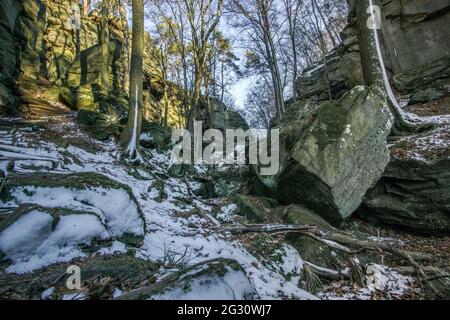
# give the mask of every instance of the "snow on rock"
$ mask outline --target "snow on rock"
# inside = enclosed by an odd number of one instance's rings
[[[112,243],[111,247],[107,248],[102,248],[96,252],[99,254],[102,255],[106,255],[118,253],[126,253],[127,251],[126,245],[122,242],[116,240]]]
[[[34,210],[21,217],[13,224],[0,233],[0,250],[8,256],[19,255],[25,253],[29,253],[35,250],[39,243],[48,236],[51,232],[53,220],[52,216],[46,212],[42,212],[37,210]]]
[[[86,298],[86,297],[85,293],[81,292],[76,292],[74,293],[68,293],[63,295],[62,300],[85,300]]]
[[[217,219],[225,223],[228,223],[233,222],[233,218],[238,209],[238,207],[236,204],[232,203],[230,204],[229,204],[220,208],[221,211],[216,215]]]
[[[69,261],[75,257],[84,256],[84,253],[78,247],[79,244],[90,244],[93,239],[106,239],[110,237],[108,232],[100,221],[95,215],[87,214],[62,215],[53,231],[52,227],[54,220],[50,214],[36,210],[34,210],[21,217],[0,233],[0,250],[6,254],[9,259],[14,263],[7,268],[7,272],[24,273],[32,271],[53,263]]]
[[[185,282],[185,287],[174,286],[160,294],[152,296],[152,299],[157,300],[248,300],[253,298],[254,294],[254,290],[247,276],[240,270],[234,270],[229,266],[225,266],[226,270],[224,275],[220,276],[216,274],[206,274],[202,276],[195,277]],[[180,280],[179,282],[183,283],[183,279]],[[202,270],[197,270],[200,274]]]
[[[51,287],[45,290],[41,293],[41,300],[47,300],[51,299],[51,298],[55,291],[55,287]]]
[[[106,224],[112,235],[119,237],[127,233],[138,235],[143,235],[143,223],[139,215],[138,208],[126,191],[118,189],[104,188],[100,187],[83,189],[78,189],[59,187],[58,188],[46,187],[25,186],[13,188],[10,193],[14,200],[4,203],[5,206],[17,206],[23,203],[32,203],[51,208],[66,208],[81,211],[93,212],[101,218],[102,222]]]
[[[412,282],[413,282],[412,278],[399,274],[398,272],[386,266],[377,264],[372,264],[367,267],[366,272],[366,279],[367,289],[369,292],[380,291],[387,291],[394,295],[402,296],[409,288]]]

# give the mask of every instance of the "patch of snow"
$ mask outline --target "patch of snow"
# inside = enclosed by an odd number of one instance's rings
[[[14,262],[5,270],[15,273],[24,273],[29,272],[53,263],[69,261],[76,257],[84,256],[84,254],[78,247],[79,244],[90,244],[93,239],[106,239],[110,237],[108,232],[95,215],[84,214],[78,215],[69,215],[61,216],[59,221],[54,230],[52,232],[52,226],[53,220],[49,214],[37,211],[32,211],[19,219],[0,234],[0,249]]]
[[[319,294],[319,297],[326,299],[337,300],[348,300],[350,299],[365,300],[371,299],[375,294],[379,294],[387,299],[398,299],[407,293],[412,290],[411,286],[414,282],[412,278],[407,276],[402,275],[393,269],[383,265],[375,264],[369,264],[366,269],[365,279],[366,283],[366,288],[354,288],[336,283],[327,288],[327,292]],[[338,293],[333,290],[339,288]]]
[[[123,293],[123,291],[117,288],[115,288],[113,292],[112,297],[115,298],[121,296]]]
[[[81,292],[76,292],[74,293],[68,293],[63,295],[62,300],[85,300],[86,298],[86,297],[85,293]]]
[[[290,282],[297,285],[301,277],[303,271],[304,263],[297,250],[292,246],[287,244],[283,244],[283,248],[281,249],[282,253],[282,259],[281,264],[275,267],[279,273],[286,275],[290,275],[291,277]]]
[[[103,248],[97,251],[98,254],[103,255],[108,255],[116,253],[126,253],[127,251],[126,245],[122,242],[116,240],[112,243],[111,247],[107,248]]]
[[[76,147],[70,146],[66,149],[44,141],[40,144],[49,153],[60,159],[66,157],[69,161],[58,168],[59,172],[71,173],[76,172],[95,172],[100,173],[120,183],[130,186],[134,196],[137,200],[145,218],[148,232],[145,236],[143,244],[136,252],[136,256],[153,261],[163,261],[166,248],[171,248],[179,258],[185,249],[192,253],[190,264],[221,257],[235,259],[240,263],[260,299],[294,298],[299,299],[316,299],[316,297],[301,289],[295,281],[289,281],[278,270],[274,271],[260,264],[256,265],[257,259],[245,249],[241,242],[233,239],[230,235],[219,233],[209,228],[209,224],[205,224],[203,219],[187,219],[178,213],[191,211],[194,207],[200,207],[209,215],[213,212],[213,207],[195,199],[192,201],[185,181],[174,178],[165,179],[165,189],[168,197],[163,202],[158,202],[149,197],[148,189],[152,184],[152,180],[139,180],[129,174],[129,168],[118,161],[121,155],[119,146],[113,141],[95,143],[101,150],[91,153]],[[127,222],[127,203],[122,203],[120,194],[115,194],[106,189],[99,188],[82,190],[73,190],[66,188],[46,190],[42,188],[30,189],[34,194],[25,194],[23,188],[17,188],[13,194],[21,200],[15,199],[13,205],[23,201],[38,203],[47,207],[64,207],[82,211],[93,212],[100,217],[102,222],[109,228],[108,217],[119,219],[127,224],[132,223],[134,218]],[[74,244],[61,248],[51,249],[47,255],[35,255],[28,260],[23,260],[10,266],[11,272],[32,270],[58,262],[67,261],[85,254]],[[148,152],[151,156],[148,162],[154,172],[164,174],[170,165],[170,154],[153,150]],[[281,263],[283,269],[290,270],[294,266],[300,266],[298,254],[294,255],[288,254]],[[225,214],[231,216],[232,206],[225,210]],[[185,202],[179,199],[191,200]],[[204,166],[201,170],[207,170]]]
[[[41,300],[47,300],[51,298],[51,297],[54,293],[55,292],[55,288],[53,287],[51,287],[45,290],[41,293]]]
[[[159,300],[246,300],[253,297],[254,289],[246,276],[243,272],[234,270],[228,266],[226,266],[227,271],[223,277],[217,276],[207,275],[192,279],[186,282],[186,288],[178,287],[172,288],[160,294],[153,296],[152,299]]]
[[[8,174],[8,167],[10,163],[10,161],[0,161],[0,173],[2,173],[5,178]]]
[[[35,250],[40,243],[51,233],[53,219],[50,214],[38,210],[34,210],[21,217],[11,225],[0,233],[0,250],[8,256],[10,257],[30,253]]]
[[[238,207],[236,204],[232,203],[233,204],[229,204],[220,208],[220,212],[216,215],[217,219],[225,223],[229,223],[233,222],[233,218],[238,208]]]

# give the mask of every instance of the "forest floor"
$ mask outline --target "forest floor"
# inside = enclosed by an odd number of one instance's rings
[[[250,234],[237,235],[222,231],[221,227],[235,225],[242,221],[242,217],[236,215],[236,206],[229,198],[205,199],[193,197],[191,191],[199,182],[170,177],[170,154],[147,149],[143,152],[148,161],[147,166],[133,167],[121,162],[119,146],[114,141],[104,142],[96,141],[78,125],[72,113],[57,118],[41,119],[31,123],[17,119],[3,120],[0,130],[5,133],[15,127],[15,135],[19,138],[16,147],[27,148],[28,154],[54,159],[50,161],[31,161],[26,159],[15,162],[14,173],[20,174],[41,172],[67,174],[85,172],[95,172],[130,187],[145,219],[146,230],[142,241],[134,247],[117,240],[91,250],[80,250],[76,243],[71,244],[72,248],[49,247],[53,254],[31,252],[16,259],[4,260],[0,265],[0,298],[71,299],[98,298],[107,299],[120,296],[134,289],[160,282],[172,274],[190,265],[215,258],[228,258],[238,261],[256,294],[257,299],[419,299],[433,297],[425,282],[420,280],[408,262],[390,254],[380,251],[373,263],[365,263],[362,283],[357,284],[348,277],[349,270],[342,270],[342,279],[322,282],[320,288],[312,292],[307,292],[302,274],[305,264],[300,253],[285,240],[286,235]],[[438,268],[450,273],[450,237],[434,238],[412,235],[371,225],[355,217],[347,225],[346,230],[359,232],[369,238],[401,248],[430,253],[435,258],[422,266]],[[167,299],[193,297],[200,298],[232,299],[237,297],[243,280],[237,276],[230,278],[220,292],[220,286],[213,287],[204,284],[181,291],[155,295],[149,298]],[[59,281],[69,265],[78,264],[89,278],[84,280],[83,289],[75,292],[68,291]],[[116,272],[105,277],[96,276],[97,265],[112,263]],[[58,198],[58,189],[40,198],[28,198],[43,206]],[[127,257],[139,258],[149,263],[143,269],[133,261],[133,267],[123,269],[127,264]],[[19,204],[0,200],[0,207],[16,206]],[[154,187],[157,181],[163,181],[163,188]],[[200,167],[195,168],[200,172],[207,169]],[[88,241],[87,246],[94,244],[94,240]],[[55,203],[56,207],[65,203]]]

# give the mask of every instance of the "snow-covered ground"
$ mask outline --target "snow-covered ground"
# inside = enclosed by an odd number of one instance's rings
[[[60,173],[98,172],[120,183],[130,186],[146,220],[147,230],[142,247],[136,252],[136,256],[154,261],[164,261],[168,252],[172,255],[186,258],[186,262],[191,264],[215,258],[230,258],[236,260],[243,266],[260,299],[277,298],[315,299],[314,296],[299,288],[293,279],[286,280],[283,275],[266,268],[237,241],[232,239],[231,235],[217,233],[212,230],[213,225],[211,221],[197,215],[182,217],[176,213],[189,211],[198,206],[208,213],[214,208],[196,200],[192,204],[180,203],[179,199],[190,198],[188,188],[183,180],[172,178],[164,179],[165,191],[168,196],[163,202],[153,200],[157,192],[152,186],[155,179],[150,178],[143,180],[130,175],[130,169],[120,161],[120,150],[117,144],[113,142],[104,143],[96,142],[101,151],[95,154],[71,145],[66,148],[59,147],[52,143],[41,141],[39,147],[28,149],[26,153],[34,156],[55,159],[57,163],[56,168],[41,167],[40,171]],[[25,202],[33,202],[47,207],[68,206],[75,209],[92,211],[92,206],[83,204],[93,196],[104,197],[98,201],[103,205],[102,211],[120,219],[136,213],[131,204],[123,206],[121,200],[117,203],[117,199],[124,196],[116,190],[86,190],[81,192],[68,189],[52,190],[38,188],[31,193],[18,189],[14,191],[17,200],[2,204],[6,206],[13,206]],[[77,242],[67,242],[59,232],[53,232],[51,242],[48,238],[40,245],[39,250],[30,250],[21,253],[9,270],[13,272],[28,271],[58,262],[70,260],[77,256],[85,256],[83,252],[77,248]],[[153,151],[147,155],[151,157],[149,164],[153,173],[164,174],[171,164],[169,154],[163,154]],[[302,269],[301,258],[292,247],[282,263],[284,273],[297,272]],[[25,234],[32,234],[22,226],[23,222],[19,221],[0,236],[0,248],[8,248],[14,240],[8,233]],[[15,172],[32,172],[30,160],[24,160],[15,166]],[[27,226],[37,227],[49,222],[45,213],[36,214],[41,220]],[[23,145],[33,144],[32,140],[34,133],[22,132]],[[230,217],[233,205],[223,206],[222,217]],[[114,243],[112,248],[101,249],[101,254],[117,250],[118,243]],[[56,250],[49,245],[58,245],[58,241],[64,242],[64,250]],[[89,242],[93,234],[89,233],[82,241]],[[75,223],[86,226],[88,222],[79,220]],[[145,170],[139,170],[142,176],[146,175]],[[96,235],[102,235],[101,230],[96,230]],[[116,220],[108,219],[112,224]],[[55,254],[46,254],[46,250]],[[296,266],[292,261],[300,262]],[[120,246],[120,252],[125,250]],[[29,219],[37,218],[32,215]]]
[[[216,219],[211,217],[214,207],[191,197],[187,183],[194,183],[171,177],[166,174],[170,166],[170,155],[146,150],[148,163],[145,167],[134,168],[120,162],[120,149],[115,142],[95,142],[98,151],[93,153],[72,145],[64,148],[38,138],[38,133],[22,130],[15,136],[20,138],[11,151],[21,151],[28,155],[15,163],[14,171],[19,173],[42,172],[65,173],[95,172],[106,176],[115,181],[130,187],[145,219],[146,229],[142,246],[134,253],[137,257],[163,263],[168,260],[192,264],[216,258],[228,258],[237,260],[243,268],[259,299],[318,299],[298,286],[304,262],[293,246],[285,244],[279,253],[283,258],[263,264],[246,249],[244,245],[229,234],[214,231],[219,224],[232,222],[237,207],[233,204],[221,205]],[[117,189],[89,188],[82,191],[68,188],[37,188],[25,190],[17,187],[13,192],[14,200],[0,202],[0,206],[11,207],[28,202],[47,207],[64,207],[75,210],[93,212],[93,215],[68,215],[61,217],[56,227],[52,229],[53,218],[47,213],[35,210],[20,218],[0,234],[0,248],[13,262],[7,271],[20,273],[31,271],[55,263],[87,255],[79,248],[79,244],[88,244],[95,238],[112,238],[128,232],[138,235],[144,230],[135,205],[126,192]],[[229,284],[219,284],[206,288],[195,282],[189,295],[171,291],[158,298],[179,298],[206,297],[203,293],[215,290],[226,292]],[[126,244],[115,239],[110,247],[101,248],[96,254],[125,253],[127,249]],[[68,138],[71,132],[79,132],[72,121],[54,127]],[[166,199],[155,200],[159,192],[153,185],[158,177],[163,177]],[[6,132],[0,132],[0,145],[11,145],[14,138]],[[195,208],[200,208],[207,215],[187,214]],[[235,278],[231,279],[237,286],[245,284],[245,279]],[[399,275],[398,280],[400,288],[407,285]],[[8,153],[2,155],[2,167],[8,156],[14,156]],[[159,279],[167,275],[168,271],[162,269]],[[331,295],[323,295],[322,298],[339,298]],[[42,294],[47,299],[49,291]],[[379,270],[375,268],[375,279]],[[218,299],[222,296],[212,295]],[[28,160],[30,156],[35,160]]]

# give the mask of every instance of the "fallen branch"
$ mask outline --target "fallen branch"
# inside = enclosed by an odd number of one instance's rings
[[[233,234],[256,233],[266,233],[270,234],[283,233],[302,232],[301,233],[308,231],[312,231],[316,229],[316,226],[304,225],[282,224],[274,224],[270,225],[258,224],[254,224],[250,225],[238,225],[229,227],[225,227],[215,228],[215,230],[225,232],[229,232]]]
[[[334,280],[339,280],[344,278],[348,278],[348,274],[346,274],[342,272],[330,269],[321,267],[306,261],[304,261],[304,264],[305,268],[308,268],[313,272],[319,276],[327,279]]]

